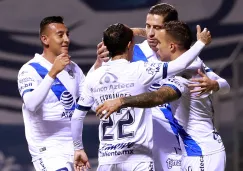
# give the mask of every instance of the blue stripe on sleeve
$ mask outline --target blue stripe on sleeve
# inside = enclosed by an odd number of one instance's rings
[[[76,109],[83,111],[89,111],[91,108],[92,107],[82,106],[78,104],[76,106]]]
[[[168,64],[166,61],[163,65],[163,78],[164,80],[167,76]]]
[[[25,94],[34,90],[35,89],[28,89],[24,90],[24,92],[22,94],[22,98],[24,95]]]
[[[181,97],[182,93],[181,92],[175,85],[169,84],[163,84],[163,86],[168,86],[175,90],[179,97]]]

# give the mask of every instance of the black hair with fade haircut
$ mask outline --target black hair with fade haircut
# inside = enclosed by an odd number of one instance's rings
[[[133,32],[131,29],[120,23],[115,24],[111,25],[103,32],[103,40],[104,44],[107,48],[110,53],[111,58],[112,57],[123,54],[126,50],[128,43],[133,40]]]
[[[40,23],[40,32],[39,30],[40,35],[43,33],[47,25],[51,24],[52,23],[59,23],[64,24],[64,23],[63,19],[64,20],[62,16],[50,16],[46,17],[43,19],[42,20]]]
[[[190,47],[193,41],[193,38],[192,33],[189,27],[186,23],[179,21],[172,21],[164,23],[163,28],[170,37],[181,47],[186,50],[190,49]]]
[[[178,13],[176,9],[171,5],[166,3],[162,3],[155,5],[151,7],[148,13],[149,14],[163,16],[164,20],[164,22],[166,22],[178,20]]]

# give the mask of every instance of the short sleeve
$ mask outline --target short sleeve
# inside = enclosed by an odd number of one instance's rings
[[[168,86],[175,90],[177,93],[180,98],[183,95],[188,93],[189,91],[189,89],[187,87],[187,80],[183,78],[175,76],[171,77],[170,77],[165,80],[163,86]]]

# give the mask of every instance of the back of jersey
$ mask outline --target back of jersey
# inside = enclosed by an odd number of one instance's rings
[[[152,117],[150,109],[134,108],[121,108],[118,112],[114,113],[107,119],[101,119],[99,127],[99,137],[100,141],[99,154],[99,165],[108,164],[112,164],[124,162],[140,162],[144,161],[147,162],[152,161]],[[157,78],[161,78],[161,74],[151,73],[154,67],[150,67],[145,69],[144,62],[129,63],[127,60],[116,60],[115,61],[111,61],[87,76],[88,87],[84,88],[90,90],[89,95],[93,97],[94,105],[93,103],[95,109],[100,104],[104,103],[104,101],[115,98],[140,94],[148,90],[148,88]]]

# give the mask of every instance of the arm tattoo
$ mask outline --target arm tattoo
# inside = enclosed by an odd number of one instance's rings
[[[133,31],[135,36],[146,37],[146,32],[145,28],[133,28]]]
[[[176,100],[180,97],[179,96],[176,91],[172,88],[168,86],[164,86],[157,90],[158,91],[149,92],[134,96],[132,96],[121,98],[122,106],[123,107],[131,107],[148,108],[153,107]]]

